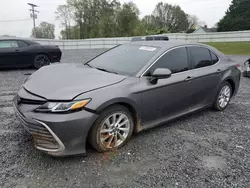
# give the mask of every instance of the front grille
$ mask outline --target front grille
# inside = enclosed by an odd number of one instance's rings
[[[46,101],[32,100],[28,99],[20,98],[18,102],[19,104],[23,104],[38,105],[42,105],[46,103]]]
[[[15,110],[17,115],[22,122],[25,128],[29,131],[33,138],[35,147],[38,149],[45,151],[52,152],[56,152],[60,151],[64,149],[64,146],[55,134],[44,124],[42,122],[36,121],[38,123],[31,123],[26,121],[26,119],[19,111],[14,104],[14,108]]]
[[[26,125],[26,126],[31,134],[34,140],[34,143],[36,147],[43,148],[51,150],[56,150],[60,148],[59,144],[58,143],[53,136],[49,131],[47,128],[42,125],[38,124],[30,124],[30,123]]]

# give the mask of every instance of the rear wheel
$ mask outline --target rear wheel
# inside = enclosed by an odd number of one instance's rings
[[[116,105],[107,109],[102,112],[97,120],[94,124],[90,132],[89,137],[89,141],[93,148],[97,150],[99,152],[111,151],[119,148],[125,145],[128,141],[132,135],[134,124],[132,116],[128,109],[125,107],[120,105]]]
[[[38,54],[40,55],[36,55],[34,59],[34,63],[33,63],[35,68],[38,69],[39,69],[44,66],[46,66],[50,64],[50,60],[48,56],[44,54]]]
[[[214,106],[215,109],[221,111],[225,110],[229,103],[231,99],[232,95],[232,87],[230,83],[228,82],[224,82],[220,88],[220,89],[215,101]]]

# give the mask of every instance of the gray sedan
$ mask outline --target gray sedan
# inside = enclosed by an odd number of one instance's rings
[[[125,145],[134,133],[162,124],[179,117],[205,108],[212,107],[221,111],[226,109],[232,97],[236,95],[239,87],[241,76],[240,66],[213,47],[201,44],[179,42],[150,41],[146,42],[136,42],[120,45],[96,57],[85,64],[63,64],[44,67],[32,74],[21,87],[14,99],[14,107],[24,126],[34,138],[34,144],[36,148],[51,155],[58,156],[84,154],[87,141],[95,149],[100,152],[110,151]]]

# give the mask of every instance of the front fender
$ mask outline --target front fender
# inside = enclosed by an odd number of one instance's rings
[[[139,109],[138,106],[135,101],[132,100],[127,98],[121,98],[123,97],[119,98],[112,99],[108,101],[107,101],[96,108],[96,112],[99,113],[106,108],[112,105],[119,104],[126,104],[130,106],[138,113],[139,113],[138,110]]]

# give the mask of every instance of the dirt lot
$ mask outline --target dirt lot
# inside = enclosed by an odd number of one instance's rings
[[[250,79],[242,78],[241,86],[238,95],[231,102],[225,112],[217,112],[210,109],[188,116],[167,124],[136,135],[127,145],[115,153],[98,154],[89,147],[87,157],[52,158],[34,149],[30,136],[23,128],[19,120],[15,117],[11,101],[15,92],[27,77],[27,73],[35,72],[31,69],[9,70],[0,71],[0,187],[29,187],[33,188],[54,187],[101,187],[105,188],[112,187],[198,187],[231,187],[250,188]],[[69,63],[85,61],[102,50],[93,51],[68,51],[64,53],[62,62]],[[247,58],[243,56],[234,58],[241,62]]]

